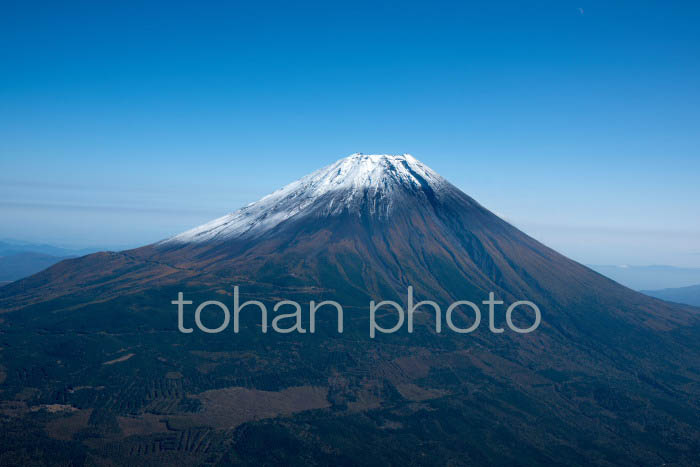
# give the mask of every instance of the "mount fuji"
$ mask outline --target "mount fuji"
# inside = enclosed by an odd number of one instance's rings
[[[2,404],[6,425],[35,433],[27,448],[36,454],[76,452],[90,459],[127,465],[180,463],[184,464],[425,465],[623,465],[694,464],[700,453],[700,310],[648,297],[622,286],[548,248],[495,215],[413,156],[353,154],[294,182],[248,206],[155,244],[120,252],[103,252],[64,261],[38,274],[0,288]],[[259,316],[244,320],[240,334],[178,334],[176,311],[170,303],[181,290],[197,304],[209,299],[229,300],[234,284],[249,298],[268,304],[283,298],[304,302],[325,299],[340,301],[346,309],[346,332],[338,335],[322,322],[316,335],[260,335]],[[481,329],[467,335],[436,333],[429,313],[417,314],[417,330],[367,339],[368,300],[405,300],[406,287],[413,286],[417,299],[430,299],[444,305],[461,299],[480,303],[491,291],[501,300],[531,300],[542,310],[542,325],[531,334],[493,334]],[[220,320],[215,313],[202,313],[202,320]],[[498,310],[495,325],[504,324],[504,310]]]

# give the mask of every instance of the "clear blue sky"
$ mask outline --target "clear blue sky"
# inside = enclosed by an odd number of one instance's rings
[[[547,2],[245,2],[18,2],[3,4],[0,33],[0,236],[78,246],[133,246],[152,242],[233,210],[313,170],[353,152],[412,153],[485,205],[532,235],[576,259],[587,263],[700,265],[700,7],[692,2],[571,2],[563,0]]]

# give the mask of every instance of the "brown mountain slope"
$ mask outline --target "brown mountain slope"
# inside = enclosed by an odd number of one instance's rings
[[[164,242],[125,252],[94,254],[60,263],[41,273],[0,289],[2,316],[3,421],[8,433],[22,433],[5,441],[5,456],[14,459],[55,451],[70,458],[130,465],[171,463],[174,458],[188,464],[432,465],[625,465],[692,464],[700,452],[700,322],[697,309],[666,303],[634,292],[545,247],[490,212],[411,157],[354,155],[307,177],[242,210]],[[530,334],[490,333],[485,305],[480,328],[470,334],[436,333],[431,313],[416,313],[416,331],[368,337],[368,300],[396,299],[404,303],[407,286],[414,286],[417,299],[434,299],[444,309],[457,298],[481,304],[492,291],[507,304],[519,299],[535,301],[543,313],[541,326]],[[244,299],[259,299],[269,307],[285,297],[306,306],[310,300],[335,299],[345,307],[345,332],[337,334],[332,314],[320,316],[317,334],[262,334],[256,313],[243,316],[240,332],[179,334],[173,301],[180,290],[195,303],[187,312],[186,324],[192,326],[194,305],[213,298],[231,305],[233,286],[240,285]],[[219,324],[222,317],[213,311],[202,313],[205,322]],[[503,328],[505,305],[496,308],[495,325]],[[532,315],[514,319],[526,328]],[[469,324],[474,317],[459,314],[459,322]],[[381,318],[391,324],[395,318],[390,312]]]

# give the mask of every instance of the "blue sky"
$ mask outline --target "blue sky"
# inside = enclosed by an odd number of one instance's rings
[[[535,237],[579,261],[601,264],[662,264],[700,266],[700,32],[700,8],[690,2],[318,2],[38,2],[3,4],[0,32],[0,236],[76,246],[134,246],[155,241],[231,211],[315,169],[351,153],[411,153],[485,205]]]

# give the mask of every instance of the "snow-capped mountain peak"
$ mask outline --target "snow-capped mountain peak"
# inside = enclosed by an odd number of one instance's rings
[[[399,194],[427,192],[438,194],[447,182],[441,176],[409,154],[395,155],[368,155],[356,153],[301,178],[239,210],[166,240],[161,244],[200,242],[240,238],[259,235],[296,216],[309,215],[323,216],[336,215],[346,212],[355,213],[365,212],[383,218],[389,215]]]

